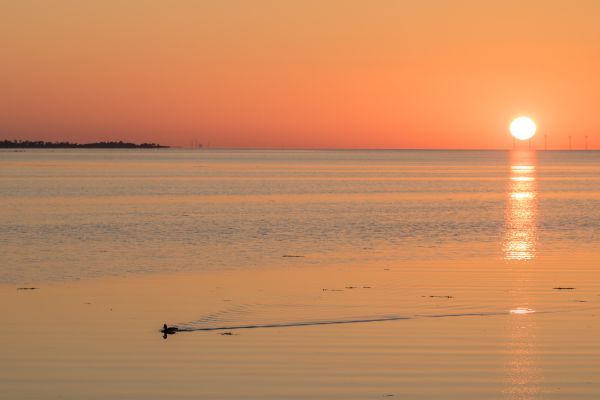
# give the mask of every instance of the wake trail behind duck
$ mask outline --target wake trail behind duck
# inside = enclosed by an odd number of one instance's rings
[[[217,326],[202,326],[203,322],[190,322],[178,325],[180,332],[203,331],[235,330],[244,329],[271,328],[299,327],[306,326],[333,325],[348,324],[369,323],[430,318],[472,317],[498,316],[501,315],[510,315],[509,311],[503,312],[478,312],[458,313],[436,314],[395,315],[387,315],[367,317],[361,317],[345,319],[326,320],[301,321],[274,323],[266,323],[235,325],[236,324]]]

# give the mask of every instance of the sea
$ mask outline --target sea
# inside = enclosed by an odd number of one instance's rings
[[[600,151],[346,150],[84,149],[0,150],[0,315],[5,325],[0,334],[3,361],[0,365],[0,397],[16,399],[133,399],[174,398],[207,399],[598,399],[600,393]],[[174,335],[160,333],[163,322],[178,329]]]

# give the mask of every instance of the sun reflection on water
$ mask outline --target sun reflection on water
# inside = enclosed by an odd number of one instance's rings
[[[539,398],[541,375],[538,359],[539,349],[537,343],[537,332],[536,319],[527,317],[537,311],[527,307],[518,307],[509,311],[515,317],[508,320],[507,351],[507,360],[505,365],[506,381],[506,386],[503,390],[509,399],[519,400]],[[521,293],[517,297],[516,302],[520,297],[526,302],[528,302]],[[526,272],[524,269],[520,272]]]
[[[537,219],[537,191],[535,175],[535,152],[512,152],[511,157],[511,174],[509,182],[507,205],[505,220],[504,260],[513,260],[524,261],[534,259],[536,251]]]
[[[507,398],[517,400],[539,398],[541,377],[538,362],[537,332],[536,319],[531,317],[536,311],[528,306],[534,305],[530,293],[529,283],[534,279],[535,268],[515,268],[510,268],[512,285],[511,290],[511,303],[520,306],[510,309],[510,314],[515,316],[508,321],[507,343],[506,386],[504,391]],[[536,161],[534,152],[512,152],[510,162],[510,177],[508,185],[503,250],[504,259],[508,261],[531,261],[536,254],[537,226],[537,210]]]
[[[535,310],[529,308],[523,307],[518,307],[515,309],[511,309],[510,312],[511,314],[515,314],[519,315],[526,314],[535,313]]]

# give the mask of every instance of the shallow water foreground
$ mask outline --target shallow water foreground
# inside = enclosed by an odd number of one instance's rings
[[[2,398],[39,399],[116,398],[123,399],[184,398],[229,399],[373,399],[389,396],[416,399],[479,399],[483,398],[548,399],[596,398],[600,392],[598,379],[600,347],[597,338],[600,327],[598,303],[600,288],[591,282],[592,274],[512,270],[501,272],[477,272],[479,261],[448,274],[422,264],[413,269],[399,266],[333,266],[316,270],[295,267],[229,272],[104,279],[74,283],[43,283],[38,290],[21,290],[5,286],[0,290],[0,303],[5,326],[0,332],[4,350],[0,371]],[[305,323],[312,321],[348,322],[382,316],[400,316],[395,321],[183,332],[163,338],[159,330],[163,322],[192,328]],[[578,286],[575,290],[552,289],[559,280]],[[513,310],[537,310],[523,315]]]

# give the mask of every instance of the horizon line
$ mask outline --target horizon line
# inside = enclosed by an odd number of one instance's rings
[[[524,149],[502,148],[421,148],[417,147],[413,148],[408,147],[404,148],[384,148],[364,148],[360,147],[352,148],[342,147],[338,148],[334,147],[234,147],[212,147],[194,148],[183,146],[170,146],[169,149],[198,150],[200,151],[205,150],[271,150],[310,151],[542,151],[540,152],[549,151],[598,151],[599,149],[570,149],[566,148],[556,149]]]
[[[214,151],[236,150],[241,151],[245,150],[250,151],[347,151],[479,151],[483,152],[488,151],[492,152],[497,151],[505,151],[509,152],[514,151],[541,152],[587,152],[600,151],[600,148],[576,149],[560,148],[562,149],[534,149],[494,148],[402,148],[363,148],[359,147],[355,148],[317,147],[222,147],[211,147],[195,148],[183,146],[179,146],[159,145],[162,147],[150,148],[137,147],[135,148],[120,148],[68,147],[49,147],[45,148],[41,147],[10,147],[0,148],[0,151],[13,149],[24,150],[155,150],[168,150],[173,149],[177,150]]]

